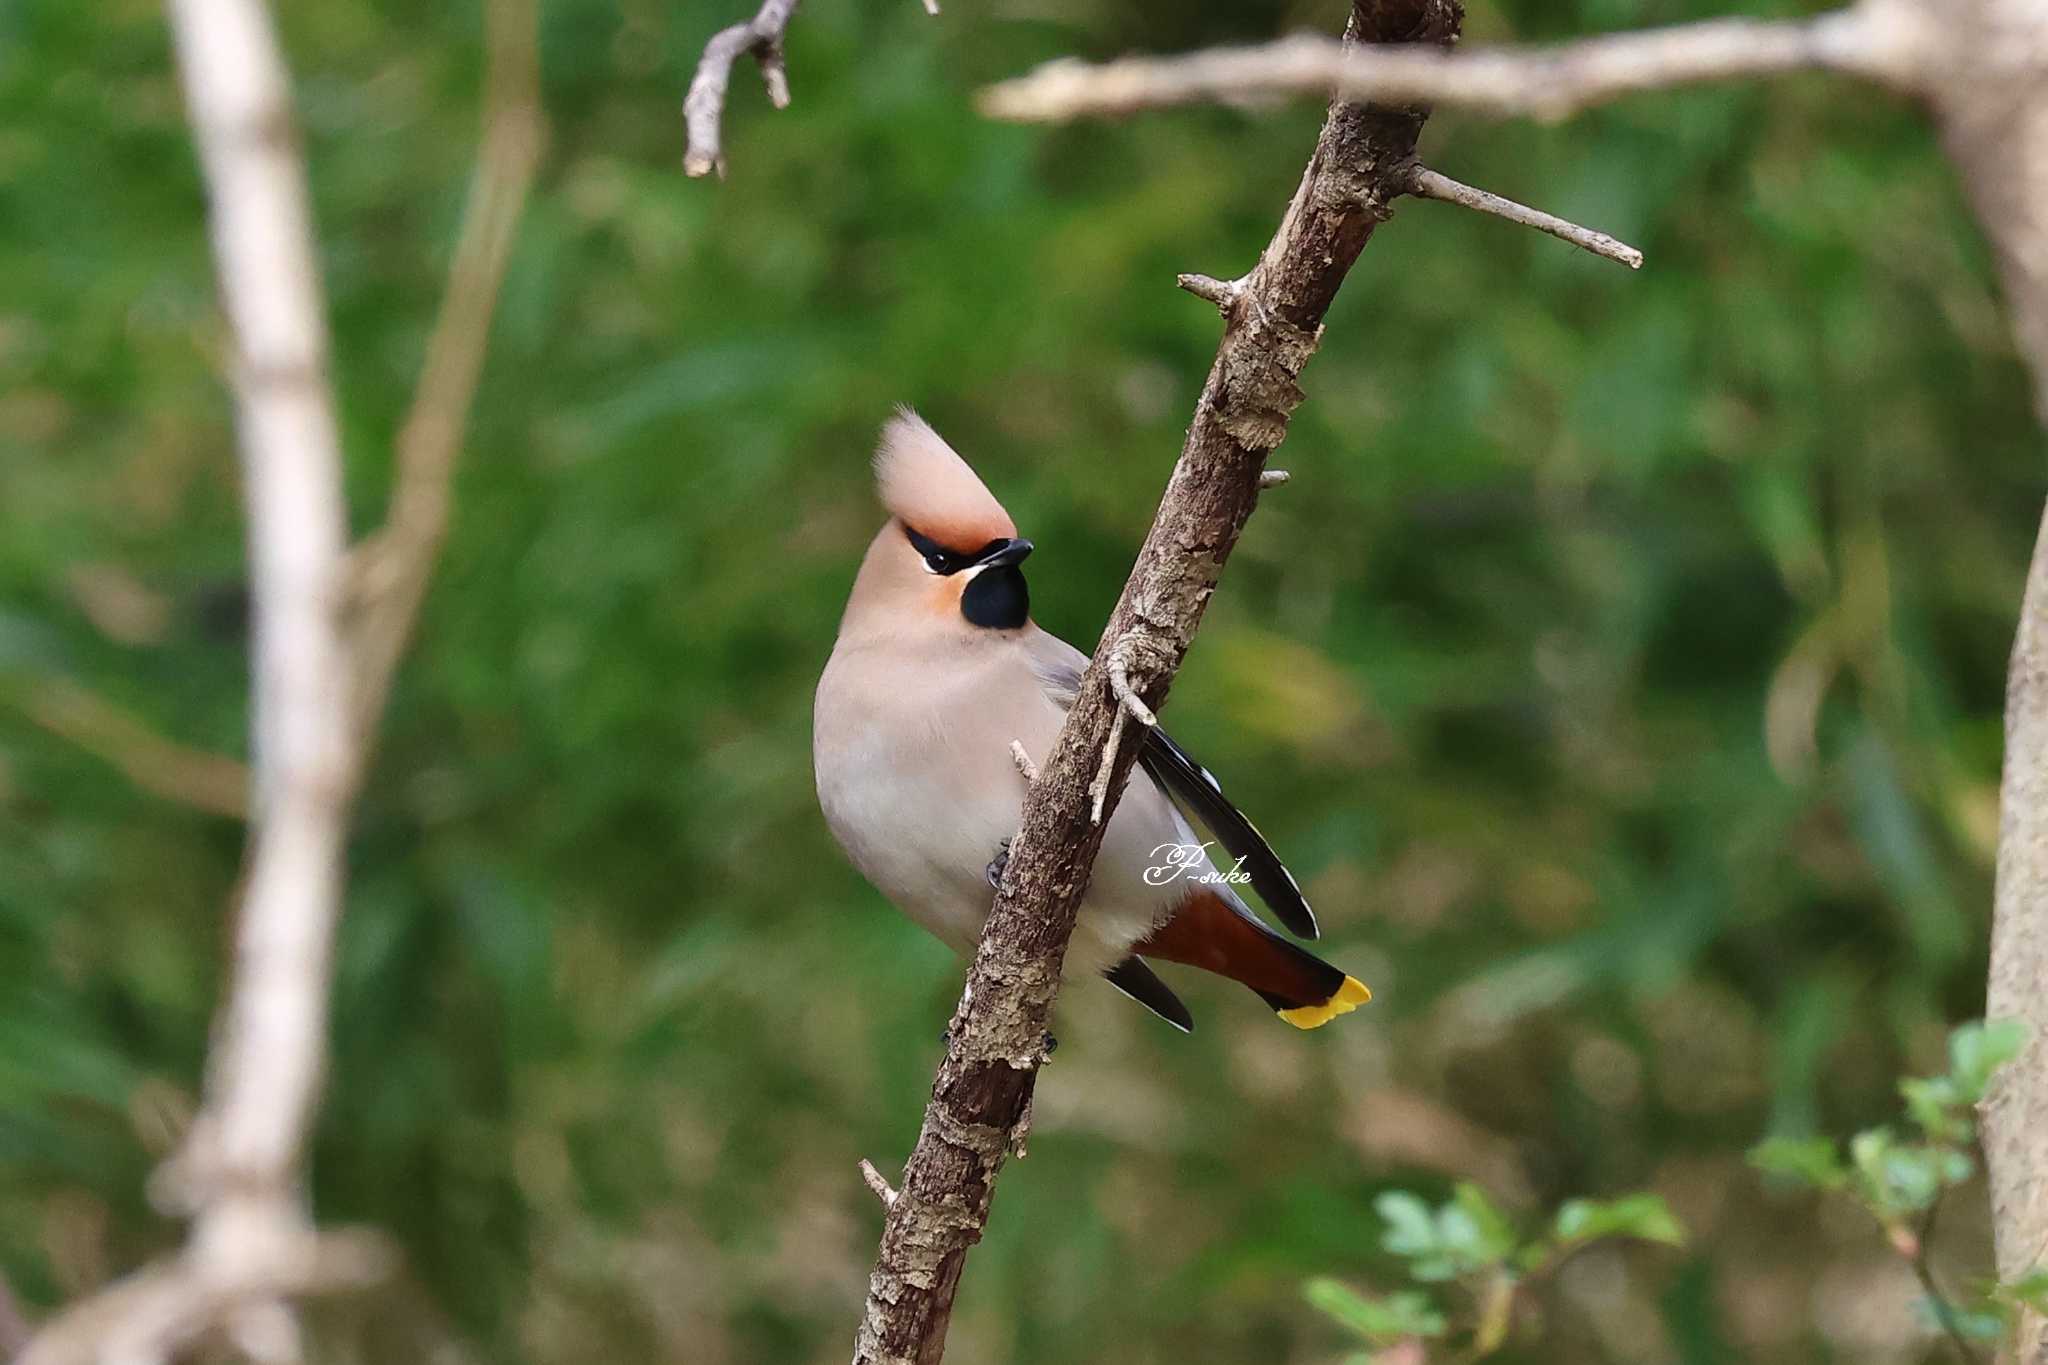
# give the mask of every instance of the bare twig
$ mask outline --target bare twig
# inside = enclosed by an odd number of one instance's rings
[[[1633,93],[1804,69],[1839,70],[1911,90],[1925,68],[1919,54],[1929,23],[1909,0],[1862,0],[1856,5],[1806,20],[1766,22],[1730,19],[1591,38],[1550,48],[1485,48],[1450,52],[1423,47],[1348,49],[1326,38],[1305,34],[1264,45],[1161,58],[1125,58],[1097,65],[1064,59],[983,91],[981,106],[990,116],[1017,121],[1056,121],[1204,102],[1241,102],[1249,97],[1326,96],[1400,103],[1453,105],[1487,113],[1553,120]]]
[[[1910,1247],[1902,1248],[1934,1316],[1946,1334],[1962,1365],[1975,1365],[1982,1358],[1964,1332],[1954,1304],[1939,1286],[1931,1265],[1931,1248],[1939,1207],[1939,1197],[1926,1210],[1917,1229],[1910,1237]]]
[[[1192,273],[1182,273],[1177,276],[1178,287],[1209,302],[1226,315],[1241,295],[1245,286],[1244,279],[1223,281],[1204,274]]]
[[[720,30],[707,42],[684,102],[687,143],[683,169],[691,177],[725,173],[721,127],[731,68],[740,55],[751,54],[759,65],[770,102],[777,110],[788,106],[790,99],[783,49],[785,31],[801,0],[765,0],[752,19]]]
[[[448,277],[411,405],[396,440],[396,484],[384,526],[359,546],[354,557],[356,599],[350,641],[355,662],[352,702],[355,744],[366,750],[377,728],[394,672],[413,631],[448,524],[452,484],[506,268],[546,139],[540,103],[536,0],[494,0],[486,8],[488,58],[482,142]]]
[[[1131,718],[1147,728],[1155,727],[1158,723],[1156,715],[1139,694],[1130,677],[1130,669],[1138,661],[1137,656],[1142,653],[1157,655],[1161,652],[1144,632],[1133,630],[1121,635],[1109,651],[1108,674],[1114,696]],[[1263,487],[1263,470],[1259,481]]]
[[[1157,717],[1140,696],[1130,677],[1130,669],[1136,661],[1136,656],[1147,649],[1147,636],[1131,631],[1119,638],[1108,653],[1108,669],[1111,688],[1119,707],[1105,741],[1103,758],[1090,791],[1090,816],[1092,824],[1101,824],[1105,816],[1111,776],[1128,717],[1148,729],[1157,725]],[[1262,473],[1259,486],[1264,487]]]
[[[156,796],[212,814],[238,819],[247,817],[250,780],[247,767],[236,759],[183,745],[157,734],[140,717],[70,682],[54,681],[34,687],[22,700],[23,709],[34,723],[115,766],[137,787]]]
[[[1158,513],[1054,746],[1029,794],[959,1006],[897,1202],[889,1209],[854,1352],[859,1365],[939,1362],[964,1259],[985,1225],[996,1178],[1030,1106],[1068,939],[1106,825],[1093,819],[1094,795],[1106,767],[1104,812],[1111,811],[1137,757],[1132,744],[1107,757],[1108,734],[1133,713],[1114,693],[1109,674],[1117,644],[1137,632],[1157,648],[1138,700],[1148,714],[1162,702],[1235,541],[1257,500],[1259,476],[1303,396],[1296,381],[1317,346],[1322,319],[1346,274],[1394,199],[1424,117],[1420,111],[1333,104],[1297,194],[1245,287],[1244,306],[1230,308],[1216,357]],[[1454,37],[1463,13],[1454,0],[1354,0],[1348,39],[1442,43]]]
[[[1018,770],[1028,783],[1037,782],[1039,773],[1036,766],[1021,741],[1013,739],[1010,745],[1010,752],[1012,759]]]
[[[1418,164],[1411,168],[1407,190],[1415,196],[1458,205],[1543,232],[1599,256],[1624,264],[1631,269],[1640,269],[1644,259],[1641,251],[1610,236],[1460,182]]]
[[[859,1163],[859,1170],[865,1184],[876,1196],[886,1210],[893,1207],[899,1198],[898,1191],[891,1186],[869,1159],[862,1158]]]
[[[1112,718],[1110,728],[1104,743],[1102,758],[1088,790],[1090,823],[1098,826],[1103,823],[1119,748],[1128,719],[1128,708],[1120,706]]]

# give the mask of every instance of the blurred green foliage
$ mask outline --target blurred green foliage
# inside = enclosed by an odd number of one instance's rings
[[[1604,1239],[1630,1238],[1675,1247],[1684,1245],[1684,1233],[1662,1197],[1641,1192],[1610,1200],[1573,1199],[1560,1206],[1545,1233],[1525,1240],[1513,1221],[1478,1184],[1458,1182],[1450,1200],[1435,1209],[1409,1190],[1392,1190],[1378,1196],[1374,1206],[1386,1226],[1379,1242],[1412,1280],[1431,1286],[1456,1281],[1469,1305],[1472,1321],[1456,1329],[1461,1341],[1443,1358],[1470,1361],[1492,1356],[1509,1343],[1523,1289],[1577,1253]],[[1379,1296],[1360,1294],[1331,1277],[1317,1277],[1304,1286],[1307,1300],[1374,1350],[1347,1359],[1347,1365],[1425,1358],[1434,1342],[1453,1333],[1451,1322],[1434,1294],[1407,1289]]]
[[[1233,986],[1177,977],[1201,1024],[1183,1039],[1099,987],[1070,993],[1029,1159],[1008,1173],[952,1328],[960,1361],[1332,1360],[1347,1336],[1299,1302],[1303,1276],[1393,1268],[1363,1230],[1382,1191],[1482,1183],[1521,1220],[1566,1198],[1654,1190],[1691,1232],[1685,1252],[1598,1245],[1560,1268],[1540,1360],[1813,1361],[1932,1351],[1900,1267],[1857,1223],[1769,1202],[1742,1155],[1760,1131],[1790,1138],[1869,1125],[1980,1002],[2004,660],[2041,495],[2041,447],[1984,258],[1930,131],[1915,111],[1819,78],[1636,100],[1554,130],[1436,117],[1424,151],[1443,171],[1614,232],[1649,254],[1639,275],[1448,206],[1409,203],[1377,234],[1336,305],[1281,463],[1296,482],[1263,500],[1173,696],[1170,720],[1300,872],[1338,960],[1375,986],[1371,1008],[1309,1037],[1277,1025]],[[976,463],[1031,538],[1038,619],[1091,645],[1146,525],[1212,353],[1218,323],[1172,276],[1249,266],[1298,180],[1318,114],[1191,111],[1050,130],[991,125],[973,113],[974,88],[1042,60],[1335,28],[1339,3],[950,3],[937,21],[906,0],[811,0],[789,36],[794,106],[777,113],[736,73],[723,185],[681,178],[678,103],[703,39],[744,3],[548,0],[542,40],[552,147],[510,271],[440,576],[393,703],[352,846],[329,1092],[311,1174],[321,1215],[390,1228],[409,1254],[402,1284],[319,1317],[323,1360],[829,1362],[846,1354],[879,1219],[854,1162],[894,1167],[912,1138],[960,968],[848,870],[814,812],[808,700],[875,511],[864,457],[890,404],[911,400]],[[32,1307],[74,1296],[172,1241],[143,1185],[192,1109],[243,831],[129,780],[135,723],[199,752],[240,754],[247,720],[237,489],[201,200],[159,12],[143,0],[0,0],[0,1268]],[[473,4],[334,0],[280,8],[304,114],[358,529],[374,525],[450,247],[476,137],[481,15]],[[1790,8],[1746,0],[1484,0],[1467,26],[1473,43]],[[1947,1215],[1955,1247],[1984,1246],[1981,1195]]]
[[[1846,1161],[1833,1137],[1775,1138],[1758,1145],[1748,1155],[1753,1167],[1793,1185],[1846,1195],[1879,1223],[1893,1249],[1915,1267],[1925,1293],[1918,1305],[1932,1323],[1951,1334],[1964,1360],[1978,1359],[1973,1341],[1995,1342],[2007,1334],[2020,1306],[2048,1312],[2048,1269],[2035,1269],[2004,1285],[1987,1278],[1963,1295],[1940,1285],[1931,1272],[1933,1234],[1943,1198],[1978,1174],[1975,1117],[1994,1071],[2017,1056],[2025,1040],[2025,1027],[2015,1019],[1962,1025],[1949,1036],[1949,1070],[1935,1077],[1902,1079],[1899,1086],[1915,1136],[1908,1139],[1884,1124],[1858,1132],[1848,1141]]]

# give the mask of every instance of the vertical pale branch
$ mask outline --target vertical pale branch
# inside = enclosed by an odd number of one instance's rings
[[[2048,517],[2044,517],[2025,581],[2008,675],[2001,805],[1986,1015],[2023,1021],[2028,1037],[2019,1058],[1994,1074],[1983,1108],[1981,1127],[1991,1199],[1997,1272],[2009,1283],[2048,1263]],[[2019,350],[2031,367],[2036,415],[2048,430],[2048,7],[2035,0],[1968,0],[1944,14],[1945,45],[1928,53],[1930,94],[1946,147],[1994,251]],[[2021,1365],[2048,1365],[2048,1318],[2023,1310],[2011,1357]]]
[[[325,986],[340,899],[342,842],[355,773],[347,706],[349,672],[341,626],[347,536],[339,436],[327,367],[328,341],[287,72],[266,10],[257,0],[174,0],[170,6],[182,78],[208,187],[215,260],[235,348],[233,381],[249,531],[254,640],[255,824],[228,994],[210,1055],[206,1097],[180,1170],[184,1196],[196,1211],[195,1245],[217,1255],[274,1256],[278,1238],[298,1228],[297,1170],[324,1065]]]
[[[995,901],[949,1031],[949,1045],[899,1190],[873,1178],[887,1208],[883,1234],[854,1351],[856,1365],[940,1361],[965,1256],[982,1233],[1004,1156],[1023,1141],[1068,937],[1106,825],[1091,815],[1097,787],[1113,811],[1138,747],[1110,743],[1124,709],[1109,685],[1113,658],[1150,706],[1162,701],[1260,489],[1263,466],[1303,396],[1296,380],[1317,346],[1323,318],[1346,274],[1399,192],[1426,111],[1339,103],[1332,105],[1309,166],[1275,236],[1250,274],[1227,293],[1224,335],[1159,511],[1050,756],[1031,786]],[[1463,17],[1456,0],[1357,0],[1346,40],[1448,43]]]
[[[234,348],[233,379],[249,532],[255,644],[253,834],[227,992],[209,1055],[205,1099],[182,1151],[161,1173],[158,1191],[193,1215],[186,1249],[67,1309],[30,1342],[18,1365],[161,1360],[210,1331],[226,1330],[247,1354],[270,1361],[298,1357],[297,1323],[284,1302],[295,1295],[367,1285],[388,1271],[391,1255],[382,1238],[361,1231],[316,1232],[304,1208],[302,1161],[323,1078],[329,988],[348,818],[388,685],[418,612],[448,522],[449,492],[500,286],[542,147],[535,0],[492,0],[486,7],[489,49],[484,140],[421,380],[397,444],[396,487],[387,526],[350,559],[325,324],[302,159],[294,127],[287,71],[263,0],[170,0],[180,66],[207,188],[215,259]]]

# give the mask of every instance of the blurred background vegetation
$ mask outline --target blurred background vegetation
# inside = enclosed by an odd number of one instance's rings
[[[1741,1156],[1759,1137],[1845,1130],[1891,1116],[1900,1071],[1938,1069],[1947,1024],[1980,1012],[2004,662],[2041,491],[2042,451],[1984,258],[1926,125],[1863,89],[1812,79],[1640,100],[1556,130],[1433,119],[1424,151],[1443,171],[1612,231],[1649,253],[1640,275],[1452,207],[1406,203],[1352,272],[1279,463],[1296,475],[1254,518],[1174,695],[1170,719],[1301,873],[1337,959],[1375,985],[1375,1005],[1315,1035],[1296,1035],[1228,984],[1176,976],[1201,1025],[1184,1039],[1099,986],[1069,994],[1028,1160],[1007,1174],[952,1332],[960,1362],[1331,1361],[1347,1338],[1299,1297],[1308,1276],[1396,1284],[1373,1199],[1472,1180],[1531,1223],[1564,1196],[1655,1190],[1690,1229],[1688,1247],[1597,1247],[1559,1270],[1535,1361],[1912,1360],[1933,1353],[1907,1274],[1862,1217],[1768,1189]],[[683,179],[678,104],[703,40],[749,0],[548,0],[542,45],[552,146],[510,270],[443,565],[359,816],[313,1191],[323,1216],[390,1228],[409,1256],[401,1284],[318,1317],[324,1360],[822,1362],[845,1358],[880,1217],[854,1162],[896,1166],[912,1139],[961,969],[845,866],[815,811],[808,757],[810,692],[875,510],[865,455],[891,403],[913,401],[976,463],[1030,537],[1039,621],[1092,645],[1162,488],[1219,328],[1174,272],[1240,273],[1256,257],[1301,173],[1319,114],[1186,112],[1056,130],[994,126],[972,112],[975,87],[1055,55],[1177,48],[1341,23],[1341,2],[953,0],[937,20],[909,0],[812,0],[790,31],[793,108],[770,112],[749,67],[736,71],[724,185]],[[0,0],[0,1270],[35,1311],[82,1292],[176,1238],[142,1191],[194,1102],[243,832],[217,797],[247,728],[237,486],[200,192],[159,10],[145,0]],[[358,529],[377,517],[474,153],[482,56],[477,5],[329,0],[281,7],[308,140]],[[1473,0],[1470,40],[1530,39],[1796,5],[1728,0]],[[1943,1217],[1946,1273],[1988,1270],[1980,1192]]]

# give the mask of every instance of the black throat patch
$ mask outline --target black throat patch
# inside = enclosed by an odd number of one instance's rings
[[[1027,584],[1020,569],[1010,564],[983,569],[967,584],[960,599],[963,617],[976,626],[995,629],[1014,629],[1022,627],[1029,619],[1029,597]]]

